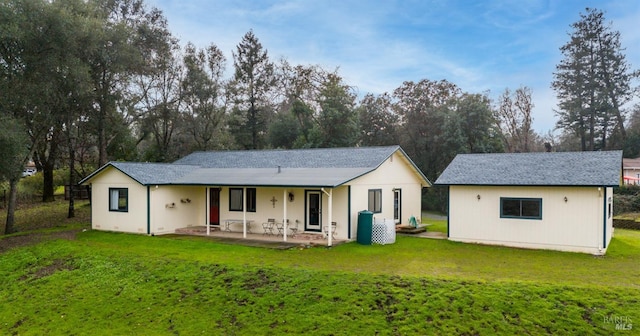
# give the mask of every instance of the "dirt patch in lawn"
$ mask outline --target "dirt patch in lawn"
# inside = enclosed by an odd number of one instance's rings
[[[74,240],[81,229],[73,229],[75,230],[70,230],[50,232],[42,232],[32,233],[0,238],[0,254],[15,248],[34,245],[47,240],[60,239]]]
[[[41,267],[18,279],[23,281],[29,279],[33,280],[43,278],[51,275],[59,271],[67,270],[70,271],[76,269],[68,260],[60,259],[55,259],[52,264]]]

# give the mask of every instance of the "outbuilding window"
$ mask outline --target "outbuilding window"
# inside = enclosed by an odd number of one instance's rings
[[[536,219],[542,219],[542,198],[508,198],[500,197],[500,218]]]
[[[109,188],[109,211],[122,212],[128,212],[128,188]]]

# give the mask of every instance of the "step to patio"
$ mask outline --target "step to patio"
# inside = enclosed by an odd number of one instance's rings
[[[201,235],[205,235],[207,234],[207,230],[206,226],[191,226],[193,227],[180,228],[176,229],[175,232],[177,234],[182,234]],[[221,230],[217,227],[210,227],[210,232],[215,232]]]
[[[323,234],[305,233],[298,233],[290,236],[291,238],[299,240],[307,240],[311,241],[320,240],[326,240],[326,238]]]
[[[421,225],[417,227],[409,226],[396,226],[396,232],[398,233],[411,234],[416,234],[426,232],[427,229],[425,225]]]

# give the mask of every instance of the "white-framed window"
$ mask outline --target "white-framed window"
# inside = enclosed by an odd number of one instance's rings
[[[128,188],[109,188],[109,211],[120,212],[128,212]]]
[[[401,189],[395,189],[393,190],[394,196],[394,219],[395,223],[399,223],[401,222],[402,194]]]
[[[374,213],[381,213],[382,211],[382,204],[381,200],[382,194],[382,189],[369,189],[368,192],[368,210]]]
[[[530,219],[542,219],[542,198],[514,198],[500,197],[500,217],[503,218]]]

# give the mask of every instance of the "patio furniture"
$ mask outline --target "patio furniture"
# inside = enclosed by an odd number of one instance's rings
[[[231,224],[243,224],[244,222],[244,220],[240,219],[228,219],[224,221],[225,226],[224,227],[224,231],[229,232],[231,232],[231,227],[230,229]],[[253,223],[253,220],[246,220],[247,226],[247,233],[252,233],[251,228],[251,223]]]
[[[298,227],[300,222],[297,218],[295,221],[295,224],[291,225],[288,227],[291,232],[292,236],[293,235],[297,234],[298,231]]]
[[[269,218],[267,221],[267,222],[262,223],[263,228],[264,232],[263,235],[273,235],[274,233],[274,228],[276,228],[276,222],[274,218]]]
[[[276,226],[278,233],[276,234],[280,235],[283,235],[284,233],[284,222],[276,222]],[[287,226],[289,226],[289,219],[287,219],[286,222],[287,222]]]
[[[334,238],[335,238],[335,234],[337,227],[337,222],[331,222],[331,237]],[[324,230],[324,234],[327,238],[328,236],[328,228],[326,225],[323,229]]]

